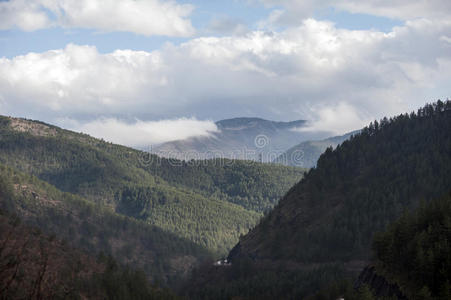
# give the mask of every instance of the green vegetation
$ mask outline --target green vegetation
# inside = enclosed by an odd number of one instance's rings
[[[418,206],[420,199],[432,199],[447,193],[451,186],[451,130],[451,101],[444,103],[440,101],[419,110],[417,114],[401,115],[389,120],[384,118],[380,123],[376,121],[333,151],[329,148],[319,159],[317,168],[311,169],[304,179],[289,191],[280,203],[256,229],[251,240],[243,239],[243,248],[253,245],[258,240],[266,246],[263,253],[254,253],[263,256],[270,253],[272,257],[292,259],[303,262],[316,262],[345,261],[368,258],[369,250],[374,233],[385,229],[388,224],[400,216],[404,210]],[[297,225],[300,230],[293,230],[293,225]],[[302,251],[297,247],[302,245]]]
[[[405,299],[431,299],[443,300],[451,298],[451,259],[450,255],[451,241],[451,195],[436,199],[428,203],[424,202],[413,212],[404,214],[395,222],[389,225],[385,232],[376,234],[373,243],[374,258],[371,266],[366,268],[359,277],[356,283],[359,287],[356,291],[348,281],[338,282],[319,292],[308,300],[335,299],[341,297],[351,300],[369,299],[373,300],[380,299],[395,300],[400,298]],[[369,276],[361,276],[365,273]]]
[[[404,214],[400,219],[390,226],[387,231],[375,236],[374,247],[377,270],[391,283],[396,284],[409,299],[451,299],[451,194],[427,204],[424,201],[414,213]]]
[[[122,264],[130,265],[143,270],[152,278],[166,284],[173,285],[186,275],[192,267],[201,261],[210,257],[210,253],[201,247],[188,240],[179,237],[172,233],[129,217],[117,214],[106,208],[75,195],[62,192],[49,184],[31,176],[0,165],[0,202],[2,210],[12,212],[22,219],[24,223],[37,228],[49,235],[53,235],[62,240],[71,247],[80,249],[93,255],[102,252],[111,255]]]
[[[187,162],[160,158],[154,155],[95,139],[86,135],[68,131],[40,122],[0,117],[0,162],[28,174],[33,175],[53,185],[60,190],[81,196],[99,207],[108,207],[114,211],[142,220],[195,242],[215,253],[223,255],[235,244],[241,234],[247,233],[250,228],[254,226],[263,213],[273,207],[285,192],[302,177],[304,170],[297,168],[277,166],[246,161],[218,160],[195,161]]]
[[[1,299],[175,299],[175,296],[168,291],[150,283],[143,272],[118,265],[111,256],[100,255],[97,259],[81,251],[72,248],[54,237],[43,234],[38,229],[22,224],[19,218],[7,211],[1,210],[0,215],[0,295]],[[2,192],[1,201],[6,201],[6,196]]]
[[[260,212],[267,211],[273,207],[284,194],[296,183],[301,179],[306,169],[290,167],[286,167],[270,164],[263,164],[252,161],[221,159],[215,159],[199,161],[192,161],[186,162],[155,157],[151,164],[146,168],[150,173],[155,174],[170,183],[178,187],[186,187],[192,189],[206,197],[212,197],[239,205],[249,210]]]
[[[118,205],[117,212],[145,220],[150,223],[173,232],[209,249],[217,250],[222,249],[227,249],[237,241],[238,235],[246,233],[258,220],[259,214],[220,200],[208,199],[193,192],[187,192],[183,193],[173,187],[162,190],[157,187],[151,187],[125,187],[117,196]],[[225,254],[220,252],[216,255]]]
[[[246,291],[263,291],[267,284],[263,279],[267,274],[280,279],[273,287],[278,298],[292,297],[295,290],[296,298],[305,298],[321,288],[327,288],[332,282],[333,274],[342,279],[354,278],[370,259],[372,241],[375,233],[382,231],[406,211],[419,207],[421,198],[429,201],[449,192],[451,185],[451,102],[439,102],[421,108],[417,113],[406,114],[372,123],[358,134],[333,150],[329,148],[320,158],[316,168],[310,170],[301,182],[294,186],[272,211],[248,234],[241,238],[239,244],[230,252],[229,257],[233,263],[247,257],[254,271],[248,274],[234,276],[230,270],[222,270],[225,280],[197,282],[194,288],[188,291],[193,297],[208,298],[199,288],[210,291],[212,295],[219,291],[232,296],[245,296]],[[290,278],[303,277],[303,283],[295,284],[288,278],[285,287],[282,273],[288,270],[294,274]],[[449,255],[449,244],[444,243],[439,246]],[[333,270],[322,273],[323,268],[332,265],[337,266]],[[313,272],[308,276],[301,277],[309,270]],[[238,286],[244,281],[245,291]],[[303,288],[293,290],[296,285]],[[424,270],[418,269],[419,274]]]

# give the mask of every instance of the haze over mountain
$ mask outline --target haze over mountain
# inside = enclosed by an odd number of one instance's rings
[[[273,162],[291,166],[294,166],[307,168],[311,168],[316,166],[317,161],[322,153],[329,147],[336,148],[340,144],[351,137],[359,132],[358,130],[339,136],[335,136],[331,137],[321,140],[311,140],[302,142],[299,144],[292,147],[282,154],[276,158]]]
[[[113,255],[122,263],[129,262],[145,269],[148,274],[168,280],[184,274],[204,257],[212,254],[223,255],[236,243],[240,234],[246,233],[258,220],[264,212],[272,208],[286,191],[303,176],[304,169],[242,161],[212,160],[191,163],[175,160],[169,160],[144,152],[107,142],[37,121],[0,116],[0,166],[5,166],[2,172],[13,178],[17,193],[27,195],[26,200],[16,202],[14,206],[20,206],[24,219],[38,225],[44,230],[50,230],[65,238],[71,235],[74,246],[93,251],[103,251]],[[150,263],[160,256],[158,265]],[[65,224],[60,229],[58,223]],[[180,248],[172,250],[163,249]]]
[[[171,157],[188,160],[193,159],[202,159],[215,157],[254,160],[265,162],[270,162],[280,155],[295,144],[308,139],[316,139],[328,136],[332,133],[323,131],[304,131],[308,121],[302,120],[287,122],[279,122],[266,120],[259,118],[233,118],[219,121],[215,123],[218,129],[216,132],[211,132],[209,136],[194,137],[165,143],[152,149],[153,152],[164,157]]]

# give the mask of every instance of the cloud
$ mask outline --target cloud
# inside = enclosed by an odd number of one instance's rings
[[[241,20],[229,17],[223,17],[219,18],[216,18],[211,21],[207,28],[208,32],[223,35],[233,35],[231,36],[240,35],[244,35],[250,31],[248,27]]]
[[[153,145],[165,142],[179,139],[183,139],[195,136],[208,136],[212,133],[218,131],[218,129],[213,121],[203,121],[192,118],[186,118],[152,121],[146,121],[136,120],[130,123],[113,118],[101,118],[96,120],[85,123],[81,123],[75,120],[65,119],[58,121],[63,126],[80,132],[87,133],[98,138],[102,138],[108,141],[124,145],[140,148],[148,148]]]
[[[333,23],[306,18],[301,25],[278,32],[253,31],[241,36],[203,37],[192,39],[179,45],[169,44],[154,52],[123,50],[102,54],[93,46],[69,45],[63,49],[0,59],[0,113],[30,117],[50,122],[59,118],[76,119],[82,124],[100,117],[127,120],[138,118],[144,122],[157,119],[172,119],[185,116],[194,116],[199,119],[218,119],[241,116],[254,116],[279,120],[307,119],[315,121],[316,129],[323,122],[341,131],[373,119],[415,109],[426,102],[448,97],[451,93],[449,82],[451,75],[451,51],[447,37],[451,37],[451,21],[419,19],[409,21],[387,33],[370,30],[348,30],[336,28]],[[349,120],[329,117],[332,114],[349,116]]]
[[[21,29],[25,31],[32,31],[37,30],[43,28],[49,27],[51,23],[47,15],[41,8],[42,8],[38,1],[34,2],[25,0],[13,0],[11,1],[4,1],[0,2],[0,30],[10,29],[16,26]]]
[[[65,28],[89,28],[107,32],[114,31],[130,32],[148,36],[155,35],[178,36],[184,37],[194,35],[194,30],[188,17],[193,9],[193,5],[180,5],[173,1],[147,0],[39,0],[32,1],[28,0],[11,0],[4,2],[0,2],[0,29],[7,29],[17,27],[23,30],[29,31],[56,26],[61,26]]]
[[[446,0],[424,0],[420,1],[400,0],[383,0],[357,1],[341,0],[337,2],[336,7],[353,13],[362,13],[393,18],[397,18],[403,20],[410,20],[419,18],[440,19],[448,19],[451,12],[451,2]]]
[[[323,9],[329,5],[329,1],[301,0],[303,1],[291,0],[259,0],[267,7],[277,7],[271,11],[270,15],[266,19],[259,22],[259,28],[271,28],[275,26],[286,26],[297,25],[301,24],[306,19],[311,17],[315,11]]]
[[[146,94],[157,88],[165,85],[164,65],[158,52],[149,53],[140,51],[118,50],[108,54],[100,54],[94,46],[79,46],[70,44],[64,49],[54,50],[41,53],[32,53],[12,59],[0,58],[0,95],[9,100],[8,104],[14,114],[44,111],[47,117],[56,116],[62,114],[113,114],[126,110],[130,112],[136,112],[143,108],[144,103],[165,106]]]
[[[274,7],[274,9],[270,14],[267,19],[260,22],[261,26],[270,28],[275,25],[289,26],[301,24],[305,19],[310,17],[317,12],[325,12],[331,8],[352,13],[359,13],[396,19],[405,20],[414,20],[420,18],[436,19],[444,20],[448,19],[451,12],[451,2],[446,0],[424,0],[420,1],[402,0],[367,0],[363,1],[359,0],[324,0],[320,1],[314,0],[260,0],[266,7]]]
[[[309,122],[307,126],[296,129],[296,130],[304,132],[310,132],[327,131],[337,135],[353,131],[354,130],[362,128],[372,121],[368,116],[363,115],[354,107],[345,102],[341,102],[335,105],[327,107],[322,107],[317,109],[313,109],[314,115],[314,119]]]

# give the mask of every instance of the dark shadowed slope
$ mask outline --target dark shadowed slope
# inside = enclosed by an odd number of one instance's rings
[[[190,295],[217,295],[219,289],[224,297],[253,295],[262,298],[301,298],[345,276],[355,276],[365,265],[370,255],[371,242],[375,233],[382,230],[401,215],[403,211],[418,206],[421,198],[427,200],[447,194],[451,188],[451,102],[438,102],[420,109],[417,113],[406,114],[372,123],[358,134],[333,150],[329,149],[320,157],[317,168],[311,169],[302,181],[292,188],[269,215],[262,220],[251,232],[240,239],[240,243],[231,251],[229,257],[233,263],[231,269],[208,273],[208,278],[214,278],[215,285],[209,285],[199,276],[193,286],[204,285],[203,292]]]
[[[307,262],[321,262],[337,260],[347,261],[358,258],[365,259],[374,232],[382,229],[406,208],[416,206],[420,198],[430,199],[446,193],[451,186],[451,102],[440,102],[419,110],[417,114],[401,115],[390,120],[385,119],[372,124],[350,140],[345,142],[333,151],[329,149],[320,157],[317,168],[310,171],[305,179],[291,189],[266,219],[241,241],[241,253],[261,257],[277,257]]]

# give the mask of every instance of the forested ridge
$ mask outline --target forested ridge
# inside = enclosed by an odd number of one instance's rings
[[[115,213],[109,209],[103,207],[79,196],[63,192],[31,175],[22,173],[0,164],[0,196],[2,210],[21,219],[23,223],[40,230],[47,235],[64,241],[69,247],[82,250],[92,256],[102,253],[113,256],[121,265],[129,265],[144,271],[148,277],[162,283],[171,285],[177,282],[187,274],[192,266],[205,259],[210,259],[211,253],[202,247],[186,239],[181,238],[172,233],[138,220]]]
[[[329,147],[335,148],[336,146],[352,136],[353,135],[358,133],[358,129],[357,131],[350,132],[340,136],[336,136],[327,138],[322,140],[312,140],[304,141],[299,144],[292,147],[279,156],[273,161],[276,163],[294,166],[301,166],[306,168],[310,168],[315,167],[319,158],[324,151]]]
[[[373,122],[359,133],[333,150],[329,148],[320,158],[317,165],[281,199],[279,203],[253,230],[243,237],[229,255],[233,266],[228,269],[208,268],[198,271],[187,291],[189,297],[207,299],[212,297],[226,299],[240,296],[252,299],[303,298],[346,278],[354,279],[371,258],[371,246],[375,233],[382,231],[405,212],[418,207],[422,200],[427,203],[450,192],[451,186],[451,101],[439,101],[421,108],[415,113],[405,114]]]
[[[174,297],[170,293],[151,283],[143,276],[180,289],[180,293],[190,299],[336,299],[343,296],[348,300],[393,299],[393,295],[380,294],[370,281],[354,288],[353,283],[363,268],[369,264],[374,267],[374,274],[393,286],[408,299],[448,299],[450,272],[450,230],[451,152],[451,100],[427,105],[416,112],[374,122],[335,149],[328,148],[320,158],[316,168],[309,170],[300,182],[304,170],[244,161],[239,162],[226,160],[184,161],[166,159],[38,122],[4,117],[0,118],[0,197],[3,214],[0,219],[6,231],[11,231],[13,217],[19,217],[28,229],[18,227],[25,237],[38,228],[44,232],[42,244],[50,243],[56,250],[66,246],[89,263],[77,270],[61,270],[80,279],[80,296],[110,298],[109,290],[133,298],[137,282],[147,288],[135,297]],[[213,266],[211,258],[223,253],[262,216],[265,210],[266,215],[228,254],[232,264],[223,267]],[[203,260],[184,284],[180,286],[181,279]],[[297,182],[278,203],[277,196]],[[41,238],[33,238],[37,246]]]
[[[16,191],[13,182],[18,182],[17,174],[7,173],[3,167],[0,176],[0,298],[5,299],[139,299],[176,299],[175,295],[168,290],[151,283],[144,272],[119,264],[111,257],[100,252],[92,251],[82,250],[72,247],[78,243],[71,239],[65,240],[57,238],[55,234],[46,234],[38,227],[30,224],[33,217],[27,216],[20,205],[21,201],[26,201],[25,195]],[[71,221],[63,223],[48,219],[49,223],[56,223],[60,226],[72,226]],[[73,234],[69,238],[78,239]],[[35,191],[34,198],[38,195]],[[26,222],[21,218],[26,217]]]
[[[303,180],[292,188],[273,211],[248,235],[242,241],[242,250],[248,249],[257,256],[265,257],[266,253],[300,261],[316,262],[329,261],[333,258],[343,261],[359,258],[366,259],[373,233],[382,230],[405,210],[417,206],[420,200],[439,197],[448,192],[451,186],[451,115],[451,100],[444,103],[440,101],[432,105],[428,105],[414,113],[400,115],[391,119],[384,118],[379,122],[375,121],[365,128],[357,135],[340,145],[333,151],[329,148],[319,159],[317,168],[311,169]],[[261,239],[263,243],[271,243],[277,241],[277,248],[262,247],[260,251],[252,251],[252,245]],[[294,245],[309,245],[307,249],[298,252]],[[292,231],[293,225],[304,228],[300,231]],[[329,249],[334,249],[332,254]]]
[[[304,169],[270,165],[247,161],[213,160],[190,162],[160,158],[155,155],[107,142],[40,122],[14,118],[0,117],[0,162],[23,172],[33,175],[63,191],[79,195],[98,205],[149,223],[188,239],[218,254],[225,254],[237,240],[240,234],[244,234],[256,223],[263,213],[273,207],[282,194],[302,177]]]
[[[403,214],[399,220],[389,226],[385,232],[376,235],[373,245],[375,255],[374,262],[377,272],[386,278],[389,283],[395,284],[408,299],[437,299],[444,300],[451,299],[451,193],[449,195],[435,199],[429,203],[423,202],[414,212]]]
[[[447,300],[451,298],[451,258],[450,254],[451,242],[451,194],[428,201],[421,201],[419,206],[413,211],[403,213],[401,217],[390,225],[384,232],[377,233],[373,239],[371,264],[362,271],[355,282],[341,280],[320,291],[307,299],[311,300],[334,299],[343,298],[349,300],[400,300],[412,299],[435,300]]]

